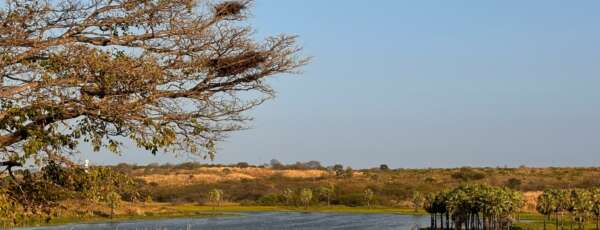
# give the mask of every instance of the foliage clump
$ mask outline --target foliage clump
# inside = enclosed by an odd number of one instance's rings
[[[237,1],[227,1],[218,4],[214,6],[214,13],[216,17],[221,17],[234,16],[239,15],[242,11],[243,10],[247,8],[247,2]]]

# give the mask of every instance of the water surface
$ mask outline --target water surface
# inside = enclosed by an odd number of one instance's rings
[[[24,228],[25,229],[90,230],[171,230],[185,229],[238,230],[333,230],[347,229],[356,230],[412,230],[429,225],[429,216],[423,216],[402,215],[390,214],[359,214],[337,213],[311,213],[289,212],[262,212],[260,213],[241,213],[240,217],[199,218],[197,219],[189,218],[135,221],[112,223],[80,224],[73,224],[54,227]]]

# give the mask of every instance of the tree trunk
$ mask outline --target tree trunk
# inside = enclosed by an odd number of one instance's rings
[[[470,224],[471,218],[471,214],[467,214],[466,216],[465,227],[466,230],[470,230]]]
[[[573,230],[573,224],[574,220],[573,215],[572,213],[568,214],[570,215],[569,220],[570,218],[570,230]]]
[[[440,229],[444,229],[444,214],[442,213],[440,213]]]
[[[546,218],[548,217],[544,216],[543,219],[543,230],[546,230]]]
[[[446,229],[450,229],[450,221],[449,212],[446,212]]]
[[[489,229],[487,227],[487,220],[485,215],[482,216],[482,221],[483,229],[485,230]]]

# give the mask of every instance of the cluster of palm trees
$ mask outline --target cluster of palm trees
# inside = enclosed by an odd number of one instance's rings
[[[593,218],[595,221],[596,229],[600,229],[600,187],[587,190],[581,189],[552,189],[546,190],[537,198],[536,210],[544,216],[544,229],[546,229],[546,220],[551,219],[554,215],[556,229],[564,227],[565,223],[563,216],[568,216],[570,228],[571,230],[573,228],[573,224],[577,224],[579,229],[583,229],[586,222]]]
[[[512,222],[512,214],[518,211],[523,205],[521,193],[502,187],[496,187],[485,185],[463,185],[451,190],[429,194],[426,197],[424,204],[424,209],[431,214],[431,229],[510,229]]]

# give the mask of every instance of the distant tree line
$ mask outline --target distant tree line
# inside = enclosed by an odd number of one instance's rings
[[[295,169],[299,170],[308,169],[318,169],[322,170],[331,169],[335,166],[326,167],[321,164],[321,162],[313,160],[309,161],[301,162],[299,161],[295,163],[289,164],[285,164],[273,158],[268,164],[256,165],[251,164],[247,162],[241,162],[229,164],[209,164],[197,162],[186,162],[178,164],[168,163],[161,164],[157,163],[151,163],[147,165],[141,165],[122,163],[112,166],[108,166],[110,167],[118,169],[122,171],[130,171],[138,169],[144,169],[148,170],[157,169],[185,169],[190,170],[199,168],[222,167],[245,168],[261,168],[284,169]]]

